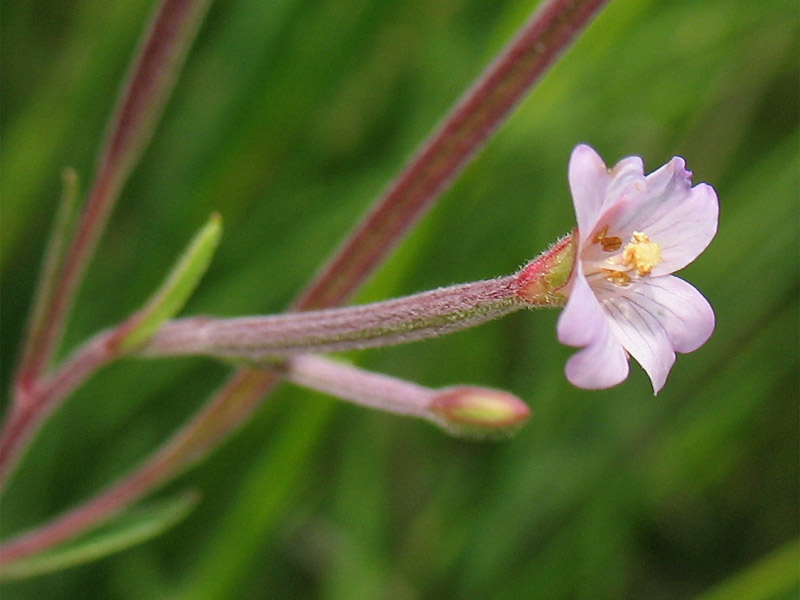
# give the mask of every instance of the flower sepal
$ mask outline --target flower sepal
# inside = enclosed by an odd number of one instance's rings
[[[538,257],[528,263],[516,274],[516,280],[519,286],[517,293],[518,298],[524,303],[532,307],[555,306],[563,306],[567,299],[567,288],[574,270],[578,252],[579,238],[577,230],[573,230],[570,234],[564,236]]]

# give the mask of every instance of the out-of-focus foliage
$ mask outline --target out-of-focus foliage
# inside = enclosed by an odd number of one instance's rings
[[[720,233],[707,252],[682,273],[712,300],[718,328],[706,347],[679,359],[663,392],[654,398],[639,367],[620,388],[595,393],[571,388],[561,370],[571,350],[558,345],[554,333],[556,312],[523,313],[449,338],[347,356],[363,365],[434,386],[468,383],[505,388],[528,400],[535,416],[514,439],[483,445],[452,439],[426,424],[343,405],[285,385],[228,444],[165,491],[197,486],[204,500],[185,522],[156,540],[93,564],[3,587],[3,598],[154,599],[178,591],[186,598],[508,598],[692,598],[755,568],[798,536],[798,18],[796,2],[733,0],[615,0],[541,84],[358,298],[362,302],[510,272],[574,225],[566,181],[568,152],[579,142],[591,143],[609,162],[638,153],[652,170],[674,155],[684,156],[696,179],[714,184],[721,201]],[[534,2],[469,0],[216,0],[154,140],[124,193],[79,298],[65,346],[122,318],[146,299],[191,234],[214,209],[223,215],[226,231],[213,265],[184,313],[246,314],[281,311],[458,96],[525,19]],[[2,4],[2,47],[2,388],[6,392],[64,164],[75,166],[86,183],[125,66],[153,3],[149,0],[32,1]],[[196,409],[229,371],[201,358],[158,362],[125,361],[101,372],[46,425],[12,483],[2,505],[3,536],[31,526],[86,497],[140,461]],[[761,587],[749,597],[791,598],[798,590],[785,587],[776,595]]]

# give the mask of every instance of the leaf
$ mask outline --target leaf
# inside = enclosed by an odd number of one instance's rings
[[[48,312],[52,309],[58,280],[61,276],[67,252],[69,247],[68,243],[74,232],[80,188],[78,174],[73,168],[67,167],[62,170],[62,191],[49,239],[40,275],[32,314],[28,327],[23,371],[28,367],[42,346]]]
[[[798,560],[800,556],[800,539],[795,539],[759,561],[755,564],[744,569],[701,596],[696,600],[776,600],[784,598],[795,598],[800,585],[800,571],[798,571]]]
[[[66,569],[103,558],[154,538],[184,519],[199,501],[199,494],[194,491],[187,491],[181,495],[135,508],[123,513],[102,527],[77,540],[72,541],[50,550],[4,565],[0,573],[0,581],[19,580]]]
[[[174,316],[183,308],[207,269],[215,251],[222,233],[221,216],[214,212],[206,224],[195,236],[159,289],[142,309],[132,316],[124,326],[119,339],[119,347],[122,352],[134,350],[144,343],[168,320]]]

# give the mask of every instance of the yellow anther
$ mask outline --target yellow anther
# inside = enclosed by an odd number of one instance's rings
[[[631,281],[630,276],[626,272],[609,269],[603,269],[604,277],[609,281],[615,284],[622,286],[628,285]]]
[[[622,239],[615,236],[607,236],[609,227],[607,225],[593,238],[592,243],[600,243],[604,251],[609,252],[613,252],[619,249],[622,245]]]
[[[656,242],[652,242],[646,234],[639,232],[634,232],[632,236],[631,242],[626,245],[622,254],[622,264],[634,268],[640,276],[648,275],[652,270],[662,262],[661,246]]]

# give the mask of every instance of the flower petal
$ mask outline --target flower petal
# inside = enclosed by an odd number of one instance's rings
[[[638,292],[645,290],[639,284],[630,286],[625,293],[604,294],[605,290],[595,289],[608,316],[610,330],[625,350],[638,361],[650,377],[655,394],[663,387],[675,359],[672,343],[661,321],[662,307],[649,299],[642,301],[642,297]],[[639,288],[636,294],[630,290]]]
[[[620,160],[610,171],[611,180],[606,191],[606,196],[601,213],[621,201],[639,197],[646,189],[647,180],[644,174],[644,167],[641,157],[633,156]]]
[[[666,332],[675,351],[683,353],[692,352],[704,344],[710,338],[715,326],[715,316],[712,308],[704,296],[694,287],[682,279],[672,276],[642,279],[631,296],[639,304],[658,316],[659,321]]]
[[[715,190],[707,184],[700,184],[692,189],[688,197],[675,210],[655,224],[651,238],[661,240],[663,262],[651,272],[654,277],[675,272],[681,269],[696,259],[707,247],[717,232],[719,205]]]
[[[604,324],[604,333],[595,342],[581,350],[568,359],[565,369],[566,378],[574,385],[584,389],[605,389],[619,384],[627,378],[629,371],[629,366],[626,354],[621,345],[617,341],[606,324]]]
[[[629,232],[620,232],[618,225],[613,218],[609,218],[608,215],[615,215],[619,209],[614,207],[633,205],[640,203],[647,190],[643,168],[643,163],[639,157],[629,157],[620,161],[608,172],[609,179],[605,193],[605,197],[596,221],[592,229],[582,239],[585,251],[594,254],[594,258],[601,256],[607,258],[606,251],[602,249],[600,244],[589,243],[600,234],[604,236],[619,237],[626,241],[630,236]]]
[[[565,371],[569,381],[579,387],[589,389],[601,389],[610,387],[621,382],[627,377],[629,369],[627,357],[622,347],[612,334],[604,312],[583,274],[580,263],[578,263],[572,288],[566,308],[559,317],[557,328],[559,340],[563,343],[574,346],[585,346],[585,348],[571,357],[567,363]]]
[[[616,203],[608,205],[599,218],[601,223],[610,223],[615,235],[624,238],[631,236],[634,231],[644,232],[654,241],[661,245],[662,261],[652,272],[653,276],[665,275],[681,269],[694,260],[708,245],[716,233],[718,217],[718,201],[715,191],[705,183],[691,188],[691,173],[686,170],[683,159],[676,157],[646,178],[646,191],[639,196],[631,195],[622,198]]]
[[[602,334],[603,326],[606,319],[601,307],[583,272],[583,266],[579,260],[575,266],[572,285],[566,306],[559,317],[557,325],[557,332],[559,341],[564,344],[577,347],[582,347],[588,345]]]
[[[571,154],[568,171],[569,184],[577,219],[579,231],[583,239],[591,233],[595,226],[605,198],[610,176],[606,166],[601,157],[590,147],[582,144],[577,146]]]

